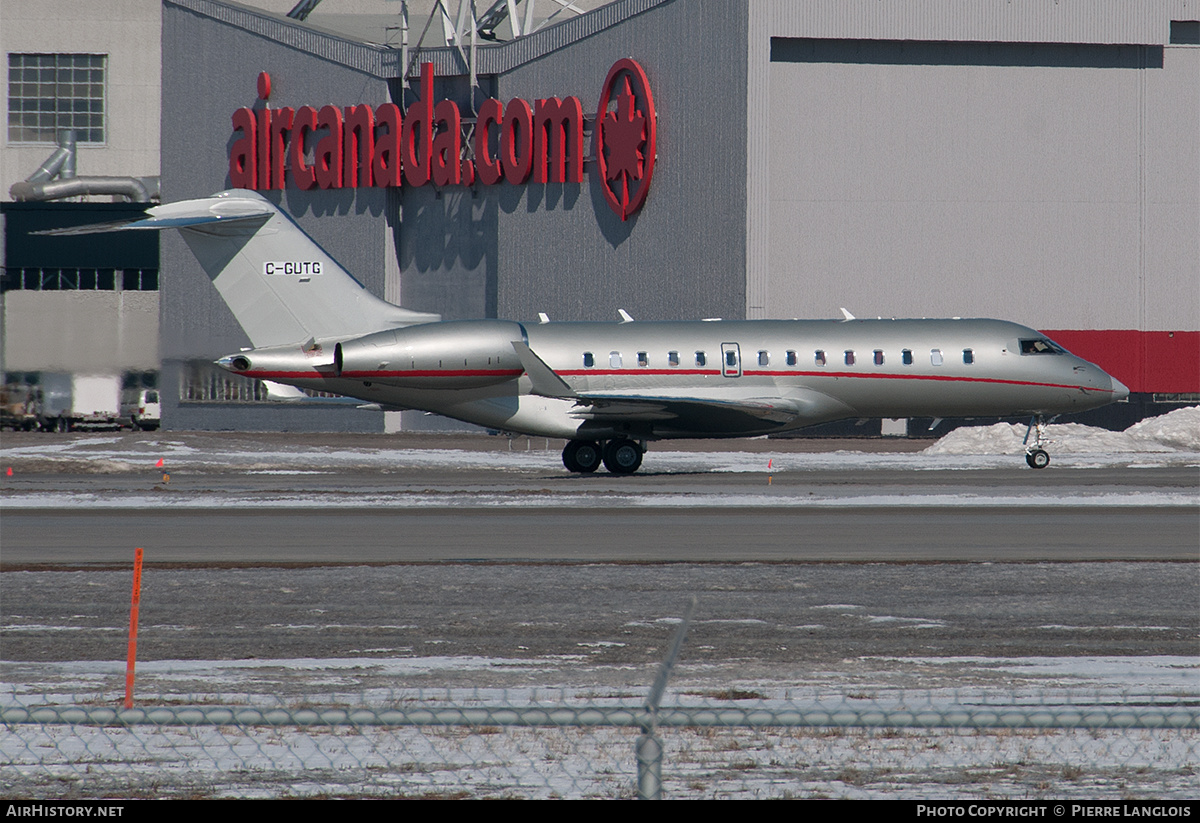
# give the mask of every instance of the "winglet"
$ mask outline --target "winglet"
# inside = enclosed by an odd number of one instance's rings
[[[532,350],[528,345],[520,341],[513,341],[512,345],[525,370],[532,384],[532,393],[545,397],[574,399],[578,397],[577,393],[573,390],[539,357]]]
[[[625,323],[634,322],[634,318],[624,309],[618,309],[618,313],[621,318],[621,323]]]
[[[840,310],[843,316],[843,322],[854,320],[857,319],[845,308],[841,306]]]

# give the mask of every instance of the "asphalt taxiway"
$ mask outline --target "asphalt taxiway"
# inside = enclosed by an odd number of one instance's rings
[[[827,665],[871,655],[908,658],[946,656],[1194,655],[1200,624],[1200,473],[1189,461],[1172,465],[1058,463],[1037,473],[1019,461],[965,464],[914,455],[910,444],[853,444],[845,453],[762,441],[655,454],[635,477],[568,475],[553,442],[523,451],[493,437],[457,444],[343,436],[171,435],[43,441],[5,437],[5,460],[15,472],[0,479],[0,584],[6,661],[119,659],[133,547],[146,549],[143,651],[153,659],[324,658],[446,655],[538,660],[538,678],[550,660],[582,655],[588,664],[561,677],[643,679],[691,594],[701,598],[688,658],[721,668],[721,676],[791,677],[798,666]]]

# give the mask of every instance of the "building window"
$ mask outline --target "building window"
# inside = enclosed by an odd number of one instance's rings
[[[1181,44],[1200,45],[1200,21],[1194,20],[1170,20],[1169,40],[1170,44]]]
[[[68,268],[7,268],[0,276],[0,290],[5,292],[17,290],[38,291],[90,291],[95,290],[158,291],[158,269]]]
[[[186,402],[259,402],[268,400],[268,391],[261,380],[231,374],[206,363],[194,362],[180,374],[180,400]]]
[[[97,145],[106,143],[105,115],[106,55],[82,54],[31,54],[9,53],[8,58],[8,142],[13,143],[36,143],[55,144],[59,130],[74,129],[77,143]]]

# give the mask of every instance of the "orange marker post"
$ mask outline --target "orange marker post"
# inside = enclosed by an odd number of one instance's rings
[[[131,604],[129,638],[127,655],[126,686],[124,708],[129,709],[133,708],[133,689],[134,683],[138,625],[143,554],[143,548],[135,548],[135,555]]]

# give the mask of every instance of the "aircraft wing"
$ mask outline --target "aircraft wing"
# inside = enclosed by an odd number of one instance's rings
[[[786,389],[780,396],[764,396],[761,389],[714,388],[709,390],[641,393],[630,391],[579,394],[576,407],[571,413],[572,417],[606,423],[654,421],[670,421],[670,428],[699,432],[719,432],[753,431],[795,423],[816,423],[855,415],[854,411],[843,403],[823,393],[801,388]]]

